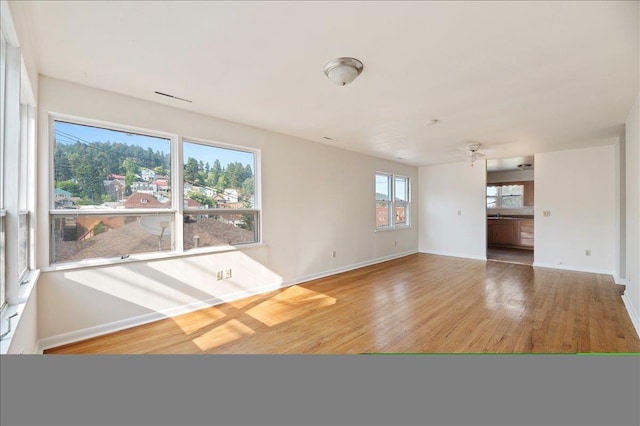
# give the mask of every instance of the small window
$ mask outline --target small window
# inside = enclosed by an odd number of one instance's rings
[[[388,228],[392,226],[391,214],[391,202],[392,198],[391,181],[392,176],[385,174],[376,174],[376,228]]]
[[[383,173],[376,173],[375,191],[376,203],[376,229],[390,229],[410,226],[410,185],[409,178],[407,177]]]
[[[497,186],[487,186],[486,195],[487,208],[523,208],[524,192],[524,185],[501,185]]]

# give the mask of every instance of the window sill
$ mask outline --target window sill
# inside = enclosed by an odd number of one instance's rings
[[[16,314],[18,315],[11,319],[11,332],[0,341],[0,354],[3,355],[7,354],[12,342],[15,332],[18,328],[23,316],[24,309],[35,288],[40,274],[40,270],[35,270],[29,272],[25,278],[25,284],[19,286],[18,298],[17,303],[9,304],[7,305],[0,316],[1,330],[3,334],[8,328],[7,317]]]
[[[152,260],[156,260],[169,259],[209,254],[222,253],[234,251],[242,251],[267,246],[263,243],[246,244],[230,246],[206,247],[188,250],[180,253],[175,252],[150,253],[131,255],[124,259],[118,257],[114,258],[105,258],[55,264],[42,268],[42,272],[51,272],[55,271],[79,269],[112,265],[119,265],[136,262],[142,262]]]
[[[373,231],[376,232],[381,232],[394,231],[407,229],[411,229],[413,227],[410,225],[406,226],[400,226],[381,228],[377,228]]]

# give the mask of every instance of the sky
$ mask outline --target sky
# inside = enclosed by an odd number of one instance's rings
[[[56,143],[67,144],[73,144],[79,141],[84,143],[97,142],[116,142],[139,146],[145,149],[150,148],[165,153],[170,153],[170,140],[162,138],[129,133],[101,128],[58,121],[54,121],[54,127],[56,134]],[[253,153],[220,148],[185,142],[183,146],[184,158],[192,157],[206,164],[208,162],[212,167],[216,157],[223,167],[232,162],[237,162],[250,165],[255,170]]]

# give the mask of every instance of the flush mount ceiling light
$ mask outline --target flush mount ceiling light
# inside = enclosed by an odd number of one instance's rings
[[[532,164],[528,163],[524,163],[526,164],[520,164],[516,166],[521,170],[528,170],[532,168]]]
[[[324,72],[331,81],[336,84],[342,86],[349,84],[363,71],[363,64],[358,60],[354,58],[342,57],[333,60],[327,63],[324,68]]]

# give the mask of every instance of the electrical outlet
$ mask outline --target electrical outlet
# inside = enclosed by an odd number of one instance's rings
[[[546,217],[550,217],[551,215],[551,211],[547,210],[543,211],[543,216]]]
[[[217,280],[222,280],[223,278],[223,271],[218,271],[216,275]]]
[[[334,249],[332,252],[332,257],[335,258],[336,258],[336,252]]]
[[[587,249],[586,251],[585,249],[585,255],[587,256],[591,256],[591,250]]]
[[[225,278],[227,279],[232,277],[232,272],[231,268],[225,270]]]
[[[457,213],[458,216],[461,216],[462,215],[462,211],[460,210],[458,210]]]

